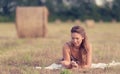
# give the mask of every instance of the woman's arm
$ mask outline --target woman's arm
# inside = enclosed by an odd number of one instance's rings
[[[68,45],[66,43],[63,47],[63,61],[61,61],[61,64],[67,68],[71,68],[71,64],[70,55],[70,49]]]
[[[68,45],[66,43],[63,47],[63,57],[64,61],[69,61],[70,63],[70,49]]]

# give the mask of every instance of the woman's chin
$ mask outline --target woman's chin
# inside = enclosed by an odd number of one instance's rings
[[[76,44],[76,45],[73,46],[78,47],[80,46]]]

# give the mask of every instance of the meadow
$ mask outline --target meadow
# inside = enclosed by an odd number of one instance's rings
[[[47,27],[48,29],[48,33],[46,38],[25,38],[21,39],[17,37],[17,33],[16,28],[14,23],[0,23],[0,74],[119,74],[120,66],[117,66],[104,69],[90,69],[85,71],[71,70],[43,70],[45,69],[38,70],[40,69],[36,69],[33,67],[39,66],[44,67],[49,65],[57,61],[62,58],[62,47],[65,42],[70,40],[70,30],[74,23],[62,23],[58,24],[54,23],[49,23]],[[120,62],[120,23],[95,23],[95,25],[94,26],[90,28],[85,26],[85,24],[83,23],[81,23],[81,27],[82,25],[85,29],[88,36],[89,41],[92,45],[92,62],[94,63],[98,63],[100,62],[105,63],[109,63],[113,60],[117,62]]]

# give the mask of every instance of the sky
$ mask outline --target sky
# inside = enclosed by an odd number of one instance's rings
[[[96,4],[99,6],[103,6],[105,2],[113,2],[115,0],[95,0]]]

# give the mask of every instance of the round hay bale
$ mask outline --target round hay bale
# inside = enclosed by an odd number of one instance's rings
[[[104,21],[103,20],[99,20],[99,23],[104,23]]]
[[[55,22],[55,24],[61,24],[62,22],[60,19],[56,19]]]
[[[47,31],[48,17],[48,11],[46,7],[17,7],[16,10],[16,25],[17,31],[19,38],[32,38],[41,37],[45,37],[47,35]]]
[[[74,23],[78,25],[81,25],[81,21],[79,20],[75,20]]]
[[[70,20],[65,21],[68,23],[73,23],[73,21],[69,19]]]
[[[116,19],[112,19],[111,23],[112,22],[113,23],[117,23]]]
[[[93,27],[95,25],[95,21],[93,20],[86,20],[85,23],[86,26],[89,27]]]

